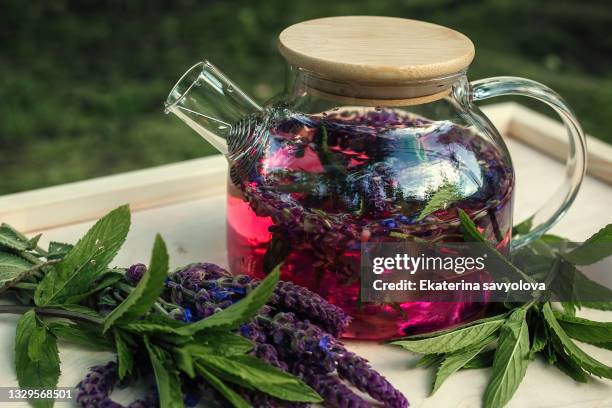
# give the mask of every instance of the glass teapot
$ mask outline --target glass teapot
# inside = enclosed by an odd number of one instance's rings
[[[432,242],[461,240],[457,208],[467,212],[487,239],[503,252],[520,247],[546,231],[563,215],[573,201],[585,172],[585,137],[569,107],[553,90],[531,80],[505,76],[469,82],[465,73],[474,56],[474,46],[466,36],[448,28],[419,21],[388,17],[344,16],[305,21],[285,29],[279,36],[279,49],[288,64],[285,92],[261,107],[208,61],[197,63],[185,73],[171,91],[165,104],[167,112],[174,113],[227,157],[229,164],[227,199],[227,246],[231,272],[261,277],[282,261],[282,277],[311,289],[350,314],[354,319],[345,335],[352,338],[380,339],[443,328],[479,316],[485,305],[465,299],[455,302],[407,302],[396,304],[379,304],[359,302],[360,249],[363,242],[391,242],[409,237]],[[564,185],[531,218],[533,229],[527,234],[512,238],[515,180],[511,157],[497,130],[473,102],[501,95],[523,95],[545,102],[561,116],[570,138]]]

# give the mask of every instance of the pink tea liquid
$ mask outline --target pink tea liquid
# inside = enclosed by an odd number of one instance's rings
[[[389,304],[364,303],[359,300],[361,244],[365,242],[394,242],[399,233],[434,242],[463,240],[455,209],[461,208],[471,215],[481,232],[502,251],[507,248],[511,234],[513,171],[491,142],[449,122],[435,122],[390,111],[344,112],[310,116],[291,114],[276,122],[268,132],[265,152],[247,175],[229,177],[227,203],[227,242],[231,272],[246,274],[262,278],[271,267],[284,260],[281,277],[304,286],[344,309],[354,319],[344,337],[363,339],[384,339],[445,328],[478,317],[486,306],[459,293],[454,302],[409,302]],[[435,192],[442,189],[450,190],[451,205],[443,206],[419,219]],[[463,280],[482,280],[483,275],[462,275]]]

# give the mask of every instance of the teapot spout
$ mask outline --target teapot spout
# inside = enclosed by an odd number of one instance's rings
[[[241,136],[236,132],[232,132],[232,128],[248,115],[260,112],[262,108],[240,89],[218,69],[207,60],[193,65],[178,81],[169,94],[165,102],[165,113],[173,113],[210,143],[224,155],[228,155],[228,138]]]

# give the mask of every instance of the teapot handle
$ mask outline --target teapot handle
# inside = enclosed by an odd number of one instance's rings
[[[504,95],[517,95],[530,97],[545,103],[555,110],[561,118],[567,131],[569,139],[569,147],[566,162],[565,180],[557,190],[530,218],[532,227],[529,232],[512,239],[511,249],[516,249],[539,237],[552,227],[565,213],[574,200],[581,184],[586,170],[586,141],[585,136],[577,119],[568,105],[556,92],[544,85],[531,80],[517,77],[492,77],[471,82],[470,100],[478,101]]]

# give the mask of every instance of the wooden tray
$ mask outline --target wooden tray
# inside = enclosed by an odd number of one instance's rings
[[[0,197],[0,220],[31,233],[44,232],[42,244],[52,240],[73,242],[91,226],[92,221],[118,205],[129,203],[133,211],[132,226],[127,242],[114,263],[122,266],[148,260],[155,233],[160,232],[168,242],[172,266],[204,260],[227,266],[225,247],[225,161],[220,155],[143,170]],[[527,216],[554,191],[562,175],[563,165],[552,158],[563,154],[562,126],[541,115],[515,104],[488,105],[485,111],[506,137],[516,167],[518,195],[515,213],[518,221]],[[489,370],[466,370],[453,375],[434,396],[428,398],[433,374],[430,370],[413,368],[418,356],[392,347],[370,342],[349,342],[349,348],[366,358],[409,398],[412,407],[479,407],[488,380]],[[537,360],[530,365],[523,383],[508,407],[612,407],[612,381],[594,379],[587,384],[578,384],[542,361]],[[554,232],[579,240],[585,239],[610,219],[609,211],[612,200],[612,187],[594,176],[612,182],[612,148],[600,142],[590,140],[590,170],[576,201],[562,221],[554,227]],[[113,359],[112,354],[86,351],[73,346],[62,345],[60,354],[63,370],[59,386],[74,386],[85,374],[89,366]],[[12,357],[14,332],[17,316],[3,316],[0,320],[0,346],[6,352],[0,353],[0,386],[16,386]],[[612,353],[584,344],[585,350],[608,365],[612,365]],[[612,321],[612,313],[584,310],[582,316],[596,320]],[[115,394],[119,401],[129,401],[130,391],[120,391]],[[15,402],[11,407],[28,406]]]

